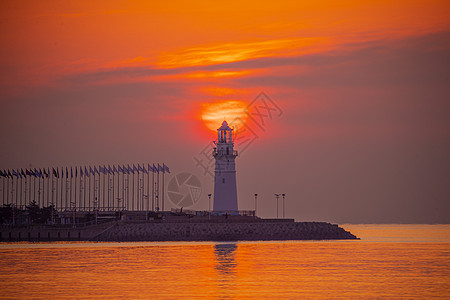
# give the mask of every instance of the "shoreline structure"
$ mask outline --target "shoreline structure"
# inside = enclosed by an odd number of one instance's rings
[[[356,236],[335,224],[324,222],[296,222],[292,219],[264,219],[252,216],[204,216],[181,215],[171,216],[164,219],[144,220],[115,220],[99,224],[74,227],[70,225],[45,225],[11,226],[4,225],[0,227],[0,242],[7,242],[26,241],[35,242],[72,241],[97,241],[120,242],[143,241],[259,241],[282,240],[331,240],[358,239]]]
[[[12,202],[6,205],[4,195],[2,209],[0,215],[0,221],[11,225],[0,226],[0,242],[25,241],[108,241],[116,242],[129,241],[258,241],[281,240],[318,240],[357,239],[357,237],[337,225],[324,222],[297,222],[293,219],[263,219],[256,216],[256,193],[255,195],[255,211],[238,211],[235,159],[239,154],[234,148],[235,130],[224,120],[221,127],[217,129],[217,139],[212,154],[215,160],[213,216],[210,212],[192,211],[164,211],[164,174],[171,171],[164,163],[162,167],[148,164],[148,168],[144,165],[113,168],[104,166],[90,168],[79,169],[81,178],[84,175],[89,177],[89,196],[88,207],[85,206],[86,188],[81,208],[82,180],[80,184],[79,200],[77,203],[77,168],[75,168],[75,180],[74,199],[72,203],[72,184],[73,172],[66,167],[66,207],[63,209],[63,193],[61,181],[61,206],[58,211],[53,204],[53,176],[59,178],[58,170],[50,172],[50,168],[42,173],[36,169],[34,173],[27,170],[8,172],[8,178],[16,178],[16,190],[19,178],[38,174],[38,178],[52,178],[52,205],[40,208],[40,180],[39,185],[38,202],[32,201],[26,210],[18,209],[16,204],[26,202],[18,199],[16,191],[15,206]],[[128,177],[132,173],[133,179],[131,203],[122,201],[122,208],[118,197],[116,208],[114,201],[114,192],[112,199],[112,208],[110,201],[110,174],[122,174],[122,187],[125,192],[125,170]],[[142,193],[136,198],[134,194],[135,189],[134,180],[135,170],[139,176],[139,171],[147,175],[147,200],[150,200],[150,171],[152,175],[152,203],[150,211],[150,201],[145,207],[143,193],[146,185],[142,185]],[[91,210],[90,192],[92,191],[89,173],[94,177],[95,198],[93,210]],[[103,202],[100,206],[96,199],[100,194],[100,173],[103,173]],[[159,207],[159,172],[162,172],[162,213]],[[105,180],[108,176],[108,197],[106,202]],[[119,195],[120,178],[117,177],[117,195]],[[47,205],[49,202],[49,182],[47,182]],[[95,174],[98,174],[98,191],[95,183]],[[177,191],[173,196],[186,197]],[[278,193],[277,198],[277,218],[278,216]],[[32,186],[35,193],[35,179]],[[71,188],[69,198],[67,187]],[[64,168],[60,176],[64,178]],[[86,184],[86,177],[82,183]],[[67,181],[70,177],[70,186]]]

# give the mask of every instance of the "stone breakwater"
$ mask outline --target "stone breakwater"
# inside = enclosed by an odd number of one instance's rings
[[[295,240],[325,240],[348,239],[357,239],[357,237],[337,225],[324,222],[294,222],[293,220],[263,219],[256,221],[245,220],[239,221],[227,219],[218,222],[203,220],[180,220],[175,222],[153,221],[137,221],[133,222],[115,221],[99,225],[94,225],[83,227],[63,227],[41,226],[13,227],[1,227],[0,238],[1,242],[20,241],[107,241],[116,242],[139,241],[218,241]]]
[[[323,222],[252,222],[233,223],[228,223],[133,223],[119,223],[105,231],[95,237],[95,240],[102,241],[234,241],[243,240],[247,241],[266,240],[322,240],[345,239],[357,239],[357,237],[337,225]]]

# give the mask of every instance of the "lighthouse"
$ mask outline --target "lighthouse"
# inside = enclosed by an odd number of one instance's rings
[[[233,150],[234,140],[233,133],[233,129],[228,126],[228,122],[224,121],[218,130],[218,138],[215,144],[216,146],[213,151],[213,155],[215,159],[214,197],[214,203],[213,210],[216,212],[238,212],[236,178],[235,159],[238,156],[237,151]]]

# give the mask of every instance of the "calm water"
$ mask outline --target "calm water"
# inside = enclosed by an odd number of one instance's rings
[[[342,225],[362,239],[361,241],[313,242],[249,242],[227,243],[180,242],[174,243],[50,243],[32,244],[26,243],[0,244],[0,297],[5,298],[124,298],[218,298],[222,299],[263,298],[408,298],[450,298],[450,225]]]

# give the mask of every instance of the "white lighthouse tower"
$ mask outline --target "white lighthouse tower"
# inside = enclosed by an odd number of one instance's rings
[[[233,130],[228,125],[226,121],[224,121],[218,130],[218,138],[213,153],[215,160],[214,198],[214,205],[213,210],[216,212],[234,212],[238,211],[237,194],[236,179],[235,158],[238,156],[237,151],[233,151]]]

